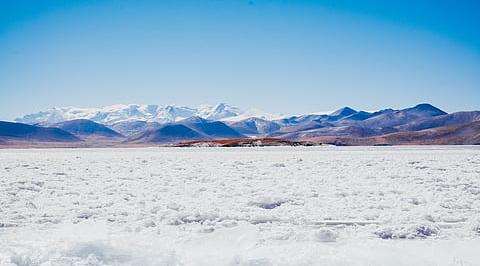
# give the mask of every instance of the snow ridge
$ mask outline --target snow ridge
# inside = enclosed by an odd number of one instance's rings
[[[26,115],[15,119],[16,122],[31,124],[38,124],[49,125],[61,122],[77,119],[88,119],[98,123],[110,125],[120,122],[133,121],[139,121],[165,123],[174,122],[197,116],[209,120],[229,120],[233,121],[237,118],[255,117],[264,118],[270,118],[274,116],[255,109],[245,111],[239,108],[224,103],[220,103],[215,105],[202,105],[197,108],[192,108],[184,106],[168,105],[162,106],[158,105],[120,104],[97,108],[58,107],[55,107],[48,110]]]

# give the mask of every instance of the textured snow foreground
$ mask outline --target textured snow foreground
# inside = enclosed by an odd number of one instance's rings
[[[112,149],[0,150],[0,265],[289,265],[480,265],[480,149],[476,147],[394,147],[359,148],[333,147],[279,147],[275,148],[180,148]]]

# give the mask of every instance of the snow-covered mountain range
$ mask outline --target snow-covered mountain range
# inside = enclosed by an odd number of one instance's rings
[[[216,105],[203,105],[197,108],[179,106],[137,105],[115,105],[102,108],[55,108],[16,119],[17,123],[6,122],[0,125],[0,142],[29,141],[45,140],[63,142],[98,140],[134,144],[170,144],[185,141],[199,141],[221,139],[274,138],[283,140],[304,141],[319,143],[333,143],[337,145],[450,144],[480,144],[480,111],[455,112],[449,114],[430,104],[425,103],[399,110],[389,108],[372,112],[360,111],[344,107],[328,114],[314,113],[289,116],[276,116],[255,109],[245,110],[226,104],[221,103]],[[46,127],[59,129],[64,131],[52,131]]]
[[[99,108],[56,107],[48,110],[26,115],[15,119],[16,122],[31,124],[38,124],[49,125],[70,120],[83,119],[87,119],[99,123],[109,125],[121,122],[132,121],[139,121],[163,123],[175,122],[192,117],[199,117],[210,120],[231,121],[239,121],[248,118],[253,117],[270,120],[276,118],[277,116],[255,109],[244,110],[224,103],[220,103],[215,105],[202,105],[196,108],[182,106],[168,105],[164,106],[156,105],[121,104],[108,106]]]

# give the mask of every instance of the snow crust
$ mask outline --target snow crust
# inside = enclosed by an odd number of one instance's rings
[[[480,265],[480,149],[475,147],[289,147],[218,148],[202,148],[84,149],[26,150],[0,150],[0,265],[10,266],[15,265],[178,265]]]

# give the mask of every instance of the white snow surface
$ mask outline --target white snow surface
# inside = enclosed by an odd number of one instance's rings
[[[49,125],[65,121],[79,119],[88,119],[100,123],[109,125],[120,122],[131,121],[141,121],[165,123],[175,122],[195,116],[210,120],[228,121],[237,119],[237,121],[251,117],[266,118],[276,117],[257,109],[250,109],[245,111],[239,108],[224,103],[220,103],[215,105],[202,105],[197,108],[193,108],[182,106],[168,105],[164,106],[156,105],[120,104],[97,108],[58,107],[52,108],[48,110],[26,115],[15,119],[16,122],[31,124],[36,124],[40,123]]]
[[[368,265],[480,265],[480,147],[407,147],[286,147],[226,148],[187,148],[0,150],[0,266],[112,265]]]

